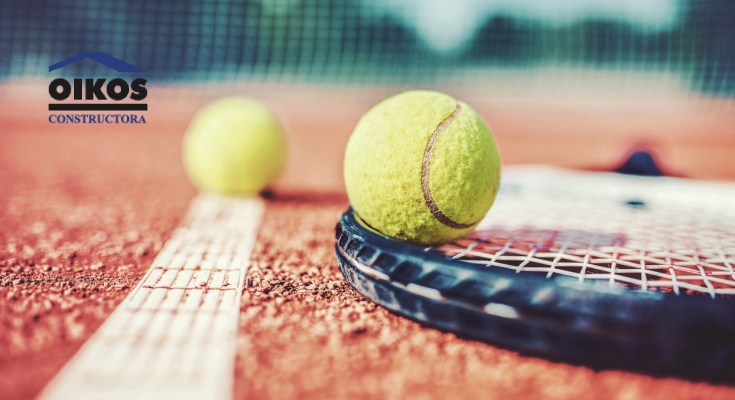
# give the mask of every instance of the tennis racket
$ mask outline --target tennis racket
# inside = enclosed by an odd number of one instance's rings
[[[647,177],[595,172],[579,172],[540,166],[507,168],[496,202],[479,227],[468,236],[442,247],[425,248],[399,242],[377,233],[351,209],[344,213],[336,229],[336,256],[345,279],[364,296],[395,313],[439,329],[533,355],[585,364],[598,368],[621,368],[715,380],[733,378],[735,363],[735,184],[696,181],[665,177]]]

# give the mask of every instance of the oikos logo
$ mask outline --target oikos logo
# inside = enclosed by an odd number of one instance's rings
[[[62,78],[57,78],[52,81],[49,86],[49,94],[56,100],[60,101],[67,100],[73,94],[74,100],[107,100],[108,97],[113,100],[118,101],[126,99],[130,93],[130,99],[138,101],[145,99],[147,95],[147,90],[145,87],[146,79],[140,78],[135,79],[129,84],[126,80],[119,78],[111,79],[106,84],[106,79],[83,79],[77,78],[73,80],[73,84],[66,79]]]
[[[75,78],[69,79],[61,77],[53,79],[49,84],[48,93],[55,102],[50,103],[48,107],[49,111],[61,111],[65,113],[50,113],[49,118],[49,123],[147,123],[143,112],[148,110],[148,105],[142,102],[148,96],[147,80],[137,76],[133,78],[116,77],[111,79],[105,78]],[[140,73],[146,71],[140,68],[105,53],[97,52],[84,52],[49,66],[49,73],[84,59],[90,59],[116,71],[120,73]],[[101,111],[97,113],[67,113],[70,111]],[[129,111],[124,114],[119,111]]]

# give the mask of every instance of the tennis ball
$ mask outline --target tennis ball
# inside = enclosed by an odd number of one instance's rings
[[[407,242],[422,245],[438,245],[447,243],[466,235],[480,222],[494,201],[499,187],[501,166],[500,157],[493,135],[482,119],[467,105],[447,95],[431,91],[408,91],[389,98],[376,105],[363,116],[349,139],[345,152],[344,175],[346,190],[353,209],[361,219],[380,233]]]
[[[253,195],[265,188],[278,174],[286,160],[286,140],[283,131],[274,114],[264,105],[257,100],[240,96],[220,98],[204,106],[193,118],[186,133],[183,144],[183,159],[186,170],[193,184],[202,190],[232,195]]]

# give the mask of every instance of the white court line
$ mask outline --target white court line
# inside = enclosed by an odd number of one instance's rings
[[[264,210],[264,203],[259,199],[237,199],[202,193],[191,204],[186,219],[166,243],[142,280],[75,356],[47,386],[39,398],[51,400],[76,399],[231,399],[234,383],[234,367],[240,302],[252,250]]]

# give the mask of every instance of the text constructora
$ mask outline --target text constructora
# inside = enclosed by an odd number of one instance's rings
[[[144,115],[132,114],[49,114],[49,123],[70,124],[146,124],[146,120]]]

